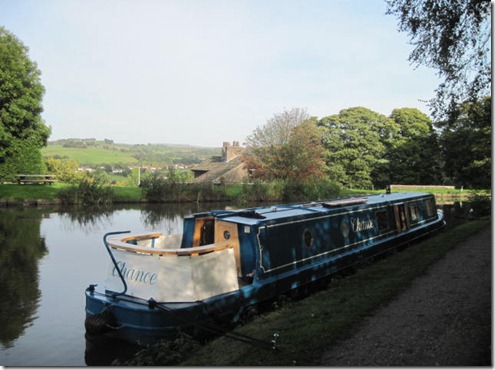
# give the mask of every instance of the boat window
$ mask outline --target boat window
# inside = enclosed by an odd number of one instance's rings
[[[200,245],[206,245],[214,243],[214,221],[212,220],[205,220],[201,229],[200,240]]]
[[[387,210],[380,210],[375,213],[377,221],[379,230],[382,231],[386,230],[390,228],[388,212]]]
[[[313,244],[313,237],[311,233],[307,228],[304,232],[303,237],[304,243],[307,248],[311,248]]]
[[[410,203],[408,207],[410,215],[410,220],[413,222],[417,221],[419,217],[418,216],[418,207],[417,203]]]
[[[426,207],[426,211],[427,215],[428,218],[434,216],[435,214],[435,208],[432,200],[431,199],[427,199],[425,203]]]
[[[395,214],[396,220],[397,231],[400,232],[408,229],[408,221],[405,209],[405,205],[404,204],[394,205],[395,210]]]

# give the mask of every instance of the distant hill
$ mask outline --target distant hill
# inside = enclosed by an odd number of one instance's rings
[[[102,141],[90,138],[88,139],[74,139],[72,138],[53,141],[48,142],[48,146],[42,149],[42,155],[45,157],[52,157],[62,159],[70,159],[78,161],[82,165],[91,165],[89,166],[109,164],[112,165],[118,164],[127,165],[155,165],[164,166],[176,164],[191,165],[199,163],[205,159],[215,155],[221,155],[221,148],[201,147],[178,144],[140,144],[136,145],[115,143],[111,140],[106,139]]]

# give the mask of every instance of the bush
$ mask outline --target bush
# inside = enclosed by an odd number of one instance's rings
[[[93,205],[110,205],[115,197],[113,190],[109,187],[99,185],[98,182],[90,178],[86,178],[77,183],[60,191],[59,197],[64,204]]]
[[[469,217],[482,217],[491,215],[491,198],[490,194],[478,192],[479,193],[474,193],[469,196],[467,201],[471,204],[470,213]]]
[[[241,200],[245,202],[252,202],[281,201],[288,202],[316,200],[335,197],[340,194],[340,187],[336,184],[328,180],[310,181],[300,181],[278,180],[270,182],[265,182],[258,180],[250,184],[244,184]]]
[[[271,182],[265,182],[261,180],[257,179],[253,183],[247,184],[243,184],[243,188],[241,197],[241,201],[246,202],[260,202],[280,200],[283,198],[284,191],[285,185],[285,181],[281,180],[275,180]]]
[[[45,161],[48,173],[54,174],[59,181],[70,184],[76,184],[83,179],[85,175],[77,172],[79,165],[77,161],[73,160],[54,158],[56,157],[48,157]]]
[[[336,197],[340,194],[340,186],[328,180],[319,180],[317,181],[312,181],[298,182],[292,181],[287,183],[284,190],[283,199],[285,201],[306,201],[310,200],[312,201]]]
[[[145,198],[151,202],[178,201],[182,198],[183,184],[177,181],[173,176],[168,178],[155,172],[147,174],[142,180],[141,185]]]

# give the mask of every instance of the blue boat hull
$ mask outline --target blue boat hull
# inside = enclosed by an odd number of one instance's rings
[[[240,291],[215,297],[200,302],[178,303],[170,303],[148,302],[126,295],[113,298],[111,292],[106,295],[86,289],[86,321],[103,312],[108,312],[112,318],[108,320],[101,320],[89,330],[86,324],[88,334],[103,334],[109,337],[123,340],[137,344],[149,344],[164,340],[174,339],[180,331],[197,337],[205,337],[213,333],[218,334],[218,328],[227,325],[235,320],[243,308],[239,305],[240,299]]]
[[[142,345],[175,338],[180,331],[187,333],[196,337],[201,337],[219,333],[219,328],[236,322],[247,308],[318,281],[350,266],[355,265],[357,261],[376,256],[401,246],[413,243],[432,234],[445,226],[442,219],[437,222],[421,229],[409,232],[399,237],[391,238],[380,243],[367,246],[325,261],[270,278],[256,282],[237,291],[208,299],[200,302],[178,303],[163,303],[149,302],[129,296],[120,296],[112,299],[112,293],[103,294],[95,292],[91,289],[86,289],[86,317],[90,318],[106,310],[110,312],[117,325],[103,323],[106,327],[101,328],[106,336]]]
[[[224,214],[224,220],[239,224],[239,229],[220,234],[229,236],[236,232],[241,243],[240,265],[239,289],[190,302],[157,302],[110,291],[98,292],[91,285],[86,291],[86,330],[89,335],[102,335],[139,344],[147,344],[175,338],[180,331],[199,337],[218,334],[238,321],[249,307],[273,300],[280,296],[321,281],[361,261],[416,242],[433,234],[445,225],[442,211],[428,211],[420,202],[426,199],[434,208],[434,198],[421,195],[416,197],[403,196],[405,200],[398,199],[397,203],[381,197],[375,197],[373,204],[353,204],[351,209],[318,207],[319,213],[306,206],[287,206],[284,211],[293,215],[278,223],[262,218],[251,219],[245,214]],[[407,201],[418,203],[415,209],[411,204],[407,228],[397,220],[398,206]],[[386,209],[389,219],[376,219]],[[271,215],[283,211],[268,210],[263,215]],[[215,213],[219,219],[223,216]],[[195,229],[191,227],[191,236]],[[192,236],[188,242],[194,242]]]

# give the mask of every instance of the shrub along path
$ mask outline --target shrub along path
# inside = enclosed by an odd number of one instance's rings
[[[410,288],[405,291],[389,304],[364,321],[350,338],[335,345],[322,356],[321,365],[330,366],[491,366],[491,330],[492,272],[491,227],[486,227],[483,231],[471,237],[448,252],[443,259],[430,267],[426,274],[414,280]]]

